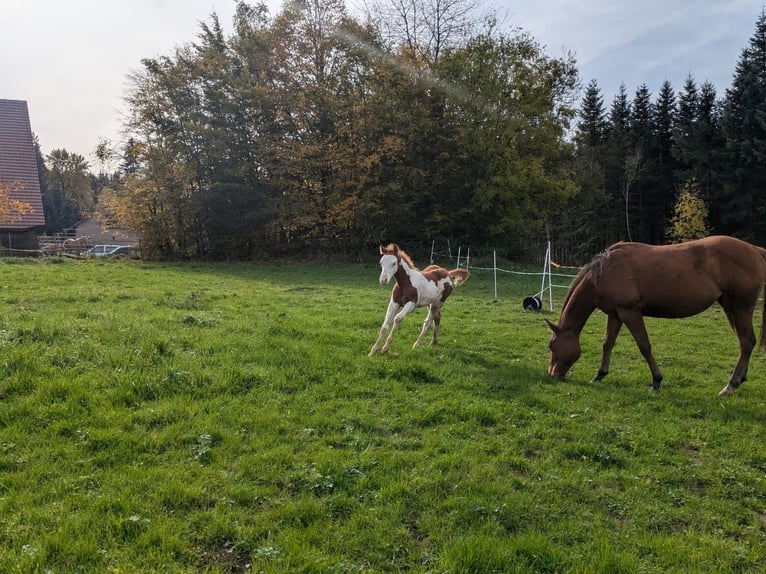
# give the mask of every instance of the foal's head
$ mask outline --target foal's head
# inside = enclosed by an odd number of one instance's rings
[[[386,247],[380,246],[381,259],[380,257],[381,274],[379,280],[381,285],[385,285],[389,283],[395,275],[399,267],[400,255],[399,247],[395,244],[390,244]]]
[[[579,359],[581,352],[578,334],[571,329],[562,329],[557,325],[545,320],[552,332],[552,335],[548,346],[550,351],[550,361],[548,370],[548,374],[561,380],[563,380],[575,362]]]

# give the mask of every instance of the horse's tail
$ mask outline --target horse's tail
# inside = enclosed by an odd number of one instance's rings
[[[762,318],[759,348],[762,352],[766,352],[766,284],[764,284],[763,294],[764,302],[763,301]]]
[[[448,273],[453,282],[455,286],[458,286],[465,282],[470,276],[470,272],[464,269],[457,268],[452,270],[448,271]]]
[[[766,352],[766,283],[765,281],[763,291],[763,300],[764,298],[762,313],[762,319],[760,335],[760,341],[759,348],[762,352]],[[755,246],[757,250],[766,263],[766,249],[759,246]]]

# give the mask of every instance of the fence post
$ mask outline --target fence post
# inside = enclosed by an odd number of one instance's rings
[[[547,266],[548,281],[549,293],[549,307],[551,311],[553,311],[552,288],[552,272],[551,268],[552,264],[552,254],[551,243],[549,239],[547,250],[548,255],[546,260]]]
[[[494,299],[497,300],[497,270],[496,255],[496,251],[497,250],[493,251],[493,264],[494,286]]]

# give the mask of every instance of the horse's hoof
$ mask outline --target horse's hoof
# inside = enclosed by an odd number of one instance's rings
[[[595,375],[591,381],[591,383],[593,383],[601,381],[608,373],[609,372],[599,370],[596,375]]]
[[[732,395],[733,393],[733,388],[731,384],[727,384],[718,394],[719,397],[727,397]]]

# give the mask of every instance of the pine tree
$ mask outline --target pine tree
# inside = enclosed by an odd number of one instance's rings
[[[699,94],[697,85],[692,75],[688,75],[678,101],[678,111],[675,125],[673,129],[673,145],[672,152],[679,164],[679,177],[683,182],[693,176],[693,167],[699,108]]]
[[[585,259],[590,254],[615,241],[616,235],[610,235],[610,225],[606,225],[612,215],[610,211],[604,187],[604,160],[608,122],[602,94],[596,80],[592,79],[588,85],[578,115],[579,119],[574,138],[576,146],[577,175],[580,192],[568,205],[563,218],[562,240],[568,245],[574,246],[571,255],[575,260]]]
[[[646,85],[642,84],[636,91],[632,104],[629,120],[628,141],[629,148],[624,167],[623,197],[626,226],[629,240],[650,241],[648,229],[648,220],[645,210],[646,195],[647,191],[652,189],[651,172],[652,164],[651,149],[653,134],[653,106],[651,102],[651,94]]]
[[[624,208],[624,187],[626,178],[625,169],[626,161],[629,155],[629,128],[631,109],[625,85],[621,84],[618,92],[615,96],[611,104],[605,141],[606,145],[604,156],[604,189],[609,202],[609,211],[612,216],[609,222],[604,222],[604,226],[610,228],[609,233],[615,240],[628,238],[628,232],[622,215]]]
[[[649,152],[652,168],[645,192],[644,220],[645,224],[645,238],[649,243],[657,244],[662,242],[665,236],[664,227],[670,217],[675,197],[676,181],[675,183],[676,162],[672,154],[673,142],[673,131],[676,121],[677,110],[674,90],[669,82],[665,80],[652,109],[652,140]]]
[[[579,143],[595,148],[603,144],[607,129],[607,121],[603,98],[601,91],[596,80],[592,79],[587,86],[578,115],[579,119],[577,126],[577,138]]]
[[[756,24],[755,31],[737,64],[732,86],[727,90],[723,106],[722,127],[726,143],[727,156],[724,173],[729,175],[724,181],[722,200],[723,217],[721,221],[722,231],[735,234],[761,244],[766,243],[766,197],[763,190],[766,186],[766,10],[762,10]]]

